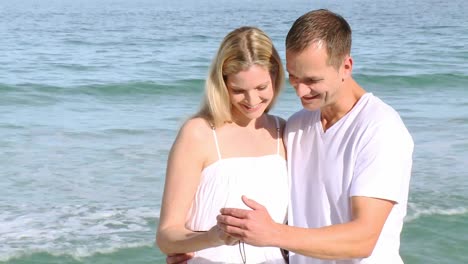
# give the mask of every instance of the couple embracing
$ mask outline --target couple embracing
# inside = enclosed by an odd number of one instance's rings
[[[398,113],[371,93],[365,91],[352,77],[353,61],[351,54],[351,29],[344,17],[324,9],[308,12],[295,21],[286,38],[286,69],[289,75],[289,81],[304,107],[287,120],[268,114],[283,86],[284,70],[278,53],[269,37],[257,27],[242,27],[230,32],[223,40],[212,62],[205,86],[205,98],[200,111],[182,126],[169,154],[157,239],[157,246],[168,256],[167,263],[303,263],[342,264],[361,263],[395,264],[403,263],[399,253],[400,236],[406,211],[412,163],[413,141]]]

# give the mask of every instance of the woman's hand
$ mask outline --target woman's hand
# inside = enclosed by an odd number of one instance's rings
[[[234,237],[227,234],[223,231],[216,225],[206,232],[206,234],[211,242],[213,240],[213,247],[217,246],[226,245],[233,245],[238,243],[239,239]],[[187,261],[194,257],[194,253],[178,253],[172,254],[167,255],[166,260],[166,264],[185,264],[189,262]]]
[[[226,233],[216,225],[209,230],[207,235],[209,236],[211,241],[213,241],[214,245],[213,246],[229,245],[233,245],[237,243],[238,243],[239,239]]]

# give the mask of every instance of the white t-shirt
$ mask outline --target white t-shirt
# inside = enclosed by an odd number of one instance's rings
[[[386,222],[372,254],[369,258],[346,260],[322,260],[291,253],[290,264],[308,263],[319,264],[357,263],[398,264],[403,263],[399,254],[400,236],[406,211],[412,163],[413,140],[397,112],[369,92],[361,97],[354,108],[324,133],[320,119],[320,111],[301,110],[290,117],[286,125],[285,138],[287,148],[291,195],[289,218],[289,225],[308,228],[316,228],[349,222],[352,214],[350,200],[351,196],[364,196],[391,200],[396,202]]]

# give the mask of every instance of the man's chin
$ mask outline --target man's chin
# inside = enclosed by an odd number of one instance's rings
[[[311,111],[315,111],[319,109],[320,107],[319,105],[315,104],[306,103],[302,102],[302,105],[304,109]]]

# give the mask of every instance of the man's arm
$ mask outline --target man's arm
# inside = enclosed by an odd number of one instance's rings
[[[377,242],[386,220],[396,202],[366,197],[351,197],[352,211],[352,220],[347,223],[317,228],[301,228],[280,224],[273,221],[264,207],[252,200],[243,197],[244,203],[254,210],[246,210],[231,208],[225,208],[221,210],[222,214],[218,216],[218,226],[227,233],[249,244],[260,246],[273,246],[283,248],[299,254],[316,258],[331,259],[365,258],[371,254]]]

